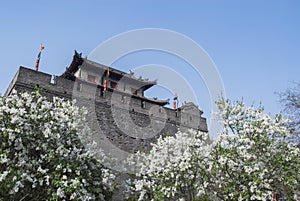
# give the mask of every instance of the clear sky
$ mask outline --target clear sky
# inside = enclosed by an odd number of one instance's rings
[[[231,100],[243,100],[249,104],[262,102],[267,112],[274,114],[280,111],[277,95],[273,93],[283,91],[291,85],[293,81],[299,81],[300,69],[299,63],[300,53],[300,1],[211,1],[169,1],[111,0],[69,1],[65,0],[55,1],[1,1],[0,8],[0,21],[1,25],[0,42],[1,71],[0,76],[0,92],[2,96],[20,65],[33,68],[41,42],[45,47],[40,64],[40,70],[52,74],[60,75],[70,63],[75,49],[86,56],[97,46],[104,41],[117,34],[134,29],[149,28],[161,28],[175,31],[187,36],[199,44],[210,56],[216,65],[223,80],[227,96]],[[173,68],[185,65],[178,59],[154,53],[149,57],[146,52],[128,56],[117,61],[114,66],[126,72],[134,66],[145,65],[151,63],[158,63]],[[191,82],[190,84],[198,84],[203,92],[203,97],[201,91],[197,94],[200,106],[204,111],[204,116],[208,117],[210,112],[208,95],[203,82],[195,83]],[[188,74],[184,77],[189,80]]]

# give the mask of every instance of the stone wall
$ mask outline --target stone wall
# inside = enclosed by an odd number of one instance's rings
[[[169,108],[162,107],[150,101],[146,101],[142,107],[140,98],[131,96],[127,94],[109,90],[103,95],[103,89],[96,85],[85,82],[79,80],[73,81],[58,77],[53,76],[42,72],[37,72],[28,68],[20,67],[5,94],[6,96],[10,94],[13,88],[18,91],[33,91],[36,85],[44,90],[42,94],[50,98],[55,96],[67,99],[76,99],[78,104],[86,107],[89,111],[88,118],[95,120],[89,122],[94,133],[101,131],[108,140],[116,147],[127,152],[132,153],[142,150],[146,151],[150,149],[151,143],[155,142],[160,135],[172,135],[180,129],[187,128],[193,128],[207,132],[206,118],[201,117],[202,112],[193,108],[190,104],[185,111],[184,107],[176,112]]]

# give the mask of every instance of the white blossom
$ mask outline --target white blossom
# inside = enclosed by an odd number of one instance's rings
[[[299,194],[300,166],[299,156],[300,152],[299,148],[285,140],[289,133],[285,125],[289,121],[282,119],[279,115],[274,118],[267,114],[263,114],[263,108],[246,107],[242,102],[231,103],[230,101],[220,101],[219,106],[219,120],[224,128],[217,138],[211,141],[205,140],[208,134],[193,131],[179,132],[174,136],[160,137],[149,153],[138,153],[130,160],[128,164],[138,164],[136,178],[132,183],[133,194],[137,195],[139,200],[182,200],[199,200],[203,199],[218,200],[272,200],[273,193],[279,193],[292,199]]]
[[[81,144],[80,140],[90,132],[87,126],[84,115],[88,112],[74,105],[74,102],[64,100],[56,97],[51,101],[40,95],[38,91],[31,93],[23,93],[19,94],[14,91],[10,96],[0,98],[0,177],[1,199],[6,200],[39,200],[42,198],[46,200],[67,200],[71,199],[82,200],[105,200],[114,189],[114,181],[115,177],[110,170],[106,169],[99,160],[95,159],[92,154]],[[94,189],[101,189],[100,193],[95,193]],[[91,170],[87,164],[93,167]]]

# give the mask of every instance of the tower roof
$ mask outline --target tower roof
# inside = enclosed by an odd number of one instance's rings
[[[146,90],[153,86],[157,84],[157,80],[150,81],[146,79],[142,79],[141,77],[137,78],[136,78],[132,72],[131,73],[127,73],[117,69],[101,64],[95,62],[87,59],[83,59],[83,63],[80,65],[80,69],[83,70],[93,72],[101,76],[104,75],[109,69],[109,73],[112,78],[113,76],[115,80],[118,81],[122,80],[123,82],[130,83],[135,85],[139,88],[141,87],[145,90]]]
[[[86,82],[91,82],[102,87],[107,87],[107,89],[129,94],[140,99],[155,103],[162,106],[169,103],[169,99],[165,100],[160,100],[148,98],[144,97],[144,91],[148,89],[157,84],[157,80],[150,81],[141,77],[137,78],[135,77],[133,72],[127,73],[117,69],[89,60],[85,58],[82,58],[82,54],[75,51],[72,61],[70,65],[60,77],[70,80],[75,81],[76,79],[80,79]],[[124,87],[122,90],[118,89],[117,84],[120,84],[121,82]],[[109,80],[111,84],[107,84]],[[124,86],[124,82],[128,86]],[[104,85],[104,80],[107,82]]]
[[[65,71],[61,76],[61,77],[72,80],[74,81],[76,78],[75,73],[80,69],[82,69],[98,73],[101,75],[105,73],[105,71],[109,69],[110,74],[114,75],[114,77],[119,78],[118,80],[122,79],[127,82],[137,84],[137,86],[143,86],[144,90],[148,89],[153,86],[157,84],[157,80],[150,81],[147,79],[142,79],[141,77],[137,78],[135,77],[133,72],[127,73],[123,71],[101,64],[95,62],[82,57],[82,53],[78,53],[75,49],[75,55],[74,53],[73,59],[69,67],[67,67]]]

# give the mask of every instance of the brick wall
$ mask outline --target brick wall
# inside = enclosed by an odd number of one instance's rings
[[[185,112],[180,110],[176,112],[172,109],[159,106],[150,101],[146,101],[143,108],[141,104],[141,100],[137,97],[131,97],[130,95],[111,91],[107,91],[105,95],[101,92],[102,89],[95,85],[79,81],[73,81],[58,77],[53,80],[54,76],[42,72],[38,72],[21,66],[4,95],[8,96],[14,88],[18,91],[33,91],[35,86],[42,88],[44,95],[50,98],[56,96],[67,99],[77,99],[78,105],[86,107],[89,111],[88,120],[94,119],[90,123],[93,132],[97,133],[100,129],[109,141],[117,147],[127,152],[133,153],[141,149],[145,151],[150,149],[150,143],[155,142],[159,135],[172,135],[180,129],[189,128],[195,128],[199,130],[207,132],[206,118],[201,117],[202,112],[189,107]]]

